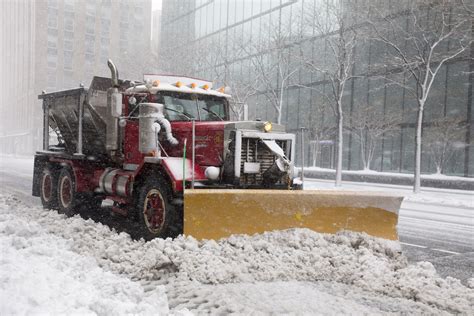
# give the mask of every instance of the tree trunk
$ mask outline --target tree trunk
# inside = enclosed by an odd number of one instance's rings
[[[341,186],[342,178],[342,165],[343,143],[343,117],[341,111],[338,115],[338,130],[337,149],[338,147],[337,153],[336,174],[336,179],[335,186]],[[342,105],[339,105],[339,110],[341,106]]]
[[[422,99],[418,101],[419,103],[419,107],[417,117],[416,137],[415,140],[415,161],[414,180],[414,184],[413,193],[420,193],[421,183],[421,158],[422,130],[423,114],[425,101],[426,100]]]
[[[313,159],[312,166],[315,167],[316,167],[318,151],[319,151],[319,145],[317,143],[313,143]]]
[[[366,152],[365,143],[365,139],[362,131],[360,134],[360,151],[362,163],[364,167],[364,170],[368,169],[367,168]]]
[[[365,168],[365,170],[370,170],[371,166],[371,163],[373,160],[374,155],[375,151],[375,145],[376,145],[372,137],[367,136],[367,137],[369,140],[367,152],[367,160]]]
[[[283,100],[283,80],[282,83],[282,87],[280,89],[280,97],[278,106],[279,106],[278,112],[277,123],[277,124],[281,124],[281,116]]]

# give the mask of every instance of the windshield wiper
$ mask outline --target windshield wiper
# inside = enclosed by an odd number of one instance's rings
[[[205,108],[200,108],[203,110],[204,110],[209,113],[214,115],[214,116],[218,118],[222,121],[225,120],[222,117],[213,111],[209,109]]]
[[[183,111],[180,111],[166,107],[164,107],[166,110],[174,112],[184,116],[185,117],[189,120],[192,120],[192,116],[191,118],[188,114],[190,114]]]

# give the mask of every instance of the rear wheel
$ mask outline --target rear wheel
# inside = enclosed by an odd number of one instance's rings
[[[57,209],[58,205],[57,182],[57,175],[53,169],[49,166],[45,166],[43,169],[41,178],[40,187],[40,196],[43,207],[49,209]]]
[[[139,224],[139,236],[142,237],[146,240],[150,240],[157,237],[163,238],[174,237],[173,227],[176,225],[177,214],[175,208],[170,202],[171,194],[167,182],[161,177],[158,178],[147,180],[141,188],[139,194],[137,206]]]
[[[60,173],[58,179],[58,204],[60,213],[64,213],[68,216],[74,216],[77,212],[78,200],[78,195],[76,189],[75,179],[71,171],[67,168],[63,168]]]

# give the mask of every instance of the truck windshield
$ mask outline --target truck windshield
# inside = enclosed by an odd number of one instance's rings
[[[188,94],[166,93],[162,92],[157,95],[157,101],[164,104],[166,117],[171,121],[187,121],[193,119],[200,121],[218,121],[227,120],[226,102],[223,98],[205,95],[193,94]]]

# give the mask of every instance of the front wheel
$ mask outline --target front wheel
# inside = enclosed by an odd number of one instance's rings
[[[137,208],[140,226],[138,234],[146,240],[150,240],[158,237],[161,238],[173,237],[173,226],[175,223],[177,216],[176,212],[173,206],[170,202],[171,193],[166,181],[161,177],[160,177],[146,181],[140,190],[138,199]]]
[[[58,196],[57,201],[58,199],[59,212],[67,215],[68,216],[72,216],[76,214],[79,200],[78,195],[76,191],[76,185],[75,178],[71,171],[67,168],[63,168],[60,173],[58,179]]]

